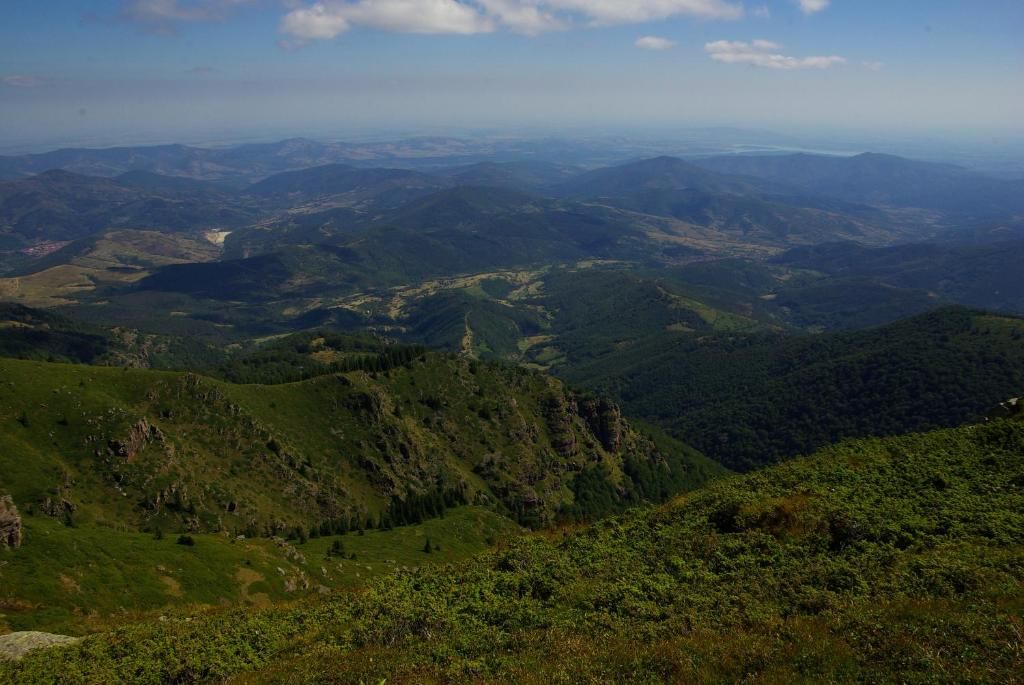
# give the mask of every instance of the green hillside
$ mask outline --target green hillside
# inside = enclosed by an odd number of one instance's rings
[[[539,683],[770,682],[1015,682],[1024,668],[1022,629],[1024,566],[1024,423],[999,419],[986,424],[895,438],[851,441],[755,474],[722,480],[659,509],[633,512],[565,537],[526,537],[474,560],[449,567],[398,572],[375,583],[366,592],[270,611],[227,611],[127,627],[86,639],[81,645],[31,655],[0,673],[15,682],[218,682],[233,675],[238,683],[478,682]]]
[[[77,521],[115,522],[137,528],[164,526],[166,530],[225,531],[264,535],[335,521],[380,520],[394,504],[405,502],[420,516],[439,507],[438,501],[488,503],[534,526],[564,518],[595,515],[666,489],[697,485],[716,469],[681,444],[662,454],[651,440],[634,431],[611,403],[570,394],[558,382],[532,372],[427,354],[385,371],[355,371],[273,386],[235,385],[192,374],[0,360],[0,460],[0,491],[13,495],[16,503],[69,502]],[[602,504],[579,507],[599,490]]]
[[[731,468],[745,470],[798,454],[806,454],[846,437],[880,436],[952,426],[979,419],[988,409],[1024,386],[1024,319],[949,307],[872,330],[815,336],[775,334],[681,334],[648,338],[560,371],[571,382],[599,389],[619,399],[627,413],[656,422]]]

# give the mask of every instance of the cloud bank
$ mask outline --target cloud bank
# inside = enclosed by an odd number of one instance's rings
[[[721,40],[705,44],[705,52],[715,61],[728,64],[741,64],[770,69],[781,70],[826,69],[847,63],[846,58],[838,56],[825,56],[797,57],[787,56],[779,52],[783,46],[766,40],[755,40],[749,43],[745,42]]]
[[[466,34],[487,33],[502,29],[529,35],[568,28],[576,23],[597,26],[655,21],[681,16],[728,20],[741,18],[744,12],[741,4],[727,0],[320,0],[293,6],[280,22],[281,32],[295,39],[304,41],[333,39],[356,26],[403,33]]]

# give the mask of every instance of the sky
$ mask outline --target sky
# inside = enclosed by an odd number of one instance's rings
[[[1024,0],[206,0],[19,1],[0,3],[0,142],[7,146],[38,141],[84,141],[117,138],[127,142],[302,134],[342,135],[386,130],[448,132],[482,128],[655,128],[717,125],[797,130],[922,130],[983,135],[1024,131]]]

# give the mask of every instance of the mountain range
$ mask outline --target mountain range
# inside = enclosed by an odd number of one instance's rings
[[[636,156],[639,147],[422,137],[390,142],[322,143],[300,139],[219,149],[178,146],[61,151],[0,159],[0,649],[21,659],[0,665],[0,678],[21,682],[381,682],[593,682],[879,680],[1005,681],[1020,669],[1011,641],[1020,582],[1020,397],[1024,383],[1024,209],[1020,184],[955,167],[883,155]],[[84,639],[28,635],[64,647],[21,658],[25,641],[4,632],[57,631]]]

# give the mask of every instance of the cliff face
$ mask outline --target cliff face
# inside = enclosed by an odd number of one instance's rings
[[[22,522],[18,511],[11,497],[9,496],[0,496],[0,545],[12,548],[16,548],[20,547],[22,540]]]
[[[603,399],[590,399],[580,402],[578,406],[578,412],[584,419],[588,427],[600,441],[605,450],[617,451],[622,447],[623,435],[628,428],[623,420],[620,408],[614,403],[609,400]]]

